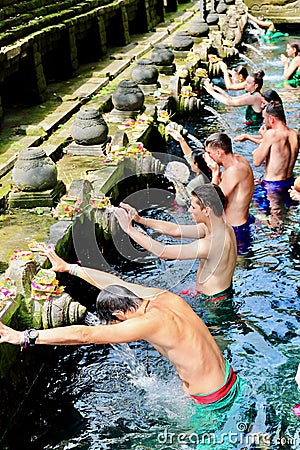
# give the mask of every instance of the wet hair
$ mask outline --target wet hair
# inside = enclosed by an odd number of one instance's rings
[[[117,320],[116,313],[121,311],[122,312],[135,311],[142,303],[142,299],[137,296],[131,291],[124,286],[116,285],[110,285],[109,287],[101,291],[98,296],[96,302],[96,309],[98,317],[102,323],[109,323],[114,320]]]
[[[220,187],[214,184],[205,184],[195,188],[192,192],[191,195],[197,198],[197,202],[201,208],[210,207],[213,211],[216,216],[221,217],[223,213],[224,209],[226,205],[226,199],[224,194]]]
[[[246,79],[248,75],[248,71],[246,67],[242,65],[237,67],[236,72],[237,74],[242,76],[244,80]]]
[[[251,73],[252,74],[248,75],[254,79],[254,83],[258,85],[256,89],[256,91],[260,91],[263,85],[263,78],[265,74],[266,73],[262,70],[259,70],[259,71]]]
[[[193,150],[191,156],[194,163],[195,164],[196,164],[199,170],[210,180],[211,180],[212,175],[211,171],[207,165],[207,164],[203,157],[203,150]]]
[[[225,153],[226,154],[232,153],[232,144],[231,139],[227,134],[223,133],[214,133],[211,135],[206,139],[204,144],[205,148],[209,145],[213,148],[215,149],[217,148],[221,148]]]
[[[262,96],[268,103],[273,101],[274,102],[278,102],[282,105],[283,103],[281,98],[278,93],[274,90],[273,89],[269,89],[261,94]]]
[[[267,114],[286,124],[286,120],[285,113],[283,107],[283,105],[279,102],[271,102],[267,104],[264,110],[266,114]]]
[[[296,56],[299,56],[300,54],[300,43],[297,41],[292,40],[294,41],[289,41],[288,44],[291,47],[296,50]]]

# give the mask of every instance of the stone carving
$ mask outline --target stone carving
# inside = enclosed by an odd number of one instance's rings
[[[93,108],[85,108],[80,110],[75,119],[71,127],[70,131],[73,138],[77,144],[82,145],[95,145],[104,143],[107,139],[108,131],[108,127],[105,121],[102,116],[97,109]]]
[[[112,96],[112,101],[115,108],[120,111],[137,111],[142,109],[144,102],[144,94],[135,81],[131,80],[122,80],[119,84]]]
[[[194,42],[190,34],[186,31],[179,31],[174,35],[173,40],[173,46],[174,50],[179,51],[188,51],[193,47],[194,43]]]
[[[137,60],[137,64],[136,65],[133,69],[131,73],[131,76],[134,81],[138,84],[145,85],[153,84],[157,84],[159,73],[152,60],[144,58],[145,59],[141,59]]]
[[[44,150],[40,148],[30,147],[27,150],[20,152],[18,159],[12,171],[12,180],[16,187],[22,191],[44,191],[53,188],[57,183],[57,169],[55,164],[50,157],[47,156]]]

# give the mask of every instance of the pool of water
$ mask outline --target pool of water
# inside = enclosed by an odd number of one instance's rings
[[[299,334],[299,278],[300,260],[299,237],[299,206],[295,205],[280,213],[281,227],[275,230],[270,227],[270,215],[262,213],[254,203],[250,208],[258,219],[253,230],[252,242],[246,253],[239,256],[234,278],[235,295],[231,305],[223,306],[204,303],[191,296],[185,298],[208,325],[224,355],[246,382],[239,401],[229,410],[217,415],[202,415],[181,390],[179,379],[170,363],[144,342],[114,347],[85,346],[80,348],[56,348],[45,368],[42,378],[24,404],[22,414],[5,437],[2,448],[55,449],[148,449],[225,449],[300,449],[300,433],[299,420],[292,411],[292,407],[300,401],[294,378],[299,360],[300,339]],[[177,293],[194,285],[197,263],[189,261],[162,262],[152,257],[147,257],[138,265],[123,261],[114,266],[124,278],[147,285],[165,287]],[[245,55],[266,71],[264,89],[276,86],[281,80],[282,67],[277,57],[284,51],[287,39],[270,46],[248,40],[263,56],[248,48]],[[246,131],[243,124],[244,108],[228,108],[207,97],[208,104],[216,109],[228,123],[231,137]],[[203,117],[188,118],[183,124],[202,139],[221,128],[216,119],[206,111]],[[299,109],[300,91],[277,89],[284,101],[289,125],[296,128],[299,124]],[[184,210],[175,210],[171,203],[167,210],[150,209],[147,215],[188,223],[190,215]],[[256,145],[250,143],[234,144],[235,151],[245,155],[251,162],[251,153]],[[262,168],[254,169],[256,179],[262,176]],[[296,174],[300,173],[298,164]]]

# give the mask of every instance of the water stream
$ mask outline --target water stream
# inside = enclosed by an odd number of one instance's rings
[[[217,418],[201,415],[183,392],[172,365],[143,341],[124,346],[84,346],[79,348],[57,349],[58,363],[49,364],[44,376],[42,388],[24,409],[22,417],[7,436],[1,448],[9,450],[15,448],[54,450],[81,449],[191,450],[196,449],[226,450],[237,449],[295,450],[300,448],[300,433],[299,420],[292,411],[292,407],[300,401],[294,378],[299,360],[300,335],[299,330],[299,278],[300,262],[299,239],[299,206],[292,206],[284,215],[282,232],[275,232],[270,227],[270,216],[262,213],[254,203],[250,208],[258,220],[254,228],[252,245],[247,253],[239,257],[234,277],[235,295],[231,306],[223,307],[217,304],[207,304],[193,296],[185,298],[208,325],[224,355],[247,382],[240,400],[229,413]],[[136,265],[126,261],[115,261],[115,267],[127,280],[147,285],[166,287],[177,293],[194,285],[197,263],[189,261],[165,261],[162,269],[152,260],[145,259],[144,264]],[[266,59],[262,67],[265,71],[264,88],[275,87],[282,79],[282,67],[278,63],[278,55],[284,51],[288,37],[280,42],[263,50]],[[244,120],[244,108],[225,107],[208,96],[205,101],[232,127],[231,138],[246,131]],[[213,132],[219,131],[220,126],[213,116],[187,118],[183,126],[201,141]],[[299,127],[299,91],[280,88],[278,92],[283,99],[289,126]],[[147,216],[189,223],[189,213],[184,209],[176,209],[171,202],[168,209],[146,211]],[[235,144],[233,149],[250,159],[255,144],[248,142]],[[262,61],[261,56],[249,47],[246,59],[261,67]],[[263,168],[254,168],[255,178],[262,178]],[[204,443],[205,432],[210,439]],[[299,162],[295,172],[300,173]],[[163,242],[172,242],[164,237]],[[260,44],[251,42],[254,47]]]

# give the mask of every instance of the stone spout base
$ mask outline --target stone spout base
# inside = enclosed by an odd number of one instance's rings
[[[154,94],[154,93],[158,88],[158,84],[156,83],[154,84],[138,84],[138,85],[142,91],[143,91],[144,95],[150,95]]]
[[[68,147],[67,150],[67,154],[70,154],[78,156],[102,156],[104,155],[104,151],[108,142],[109,142],[110,138],[108,138],[104,143],[95,145],[85,145],[77,144],[76,142],[72,142]]]
[[[160,74],[169,75],[173,75],[176,71],[176,65],[174,64],[170,64],[172,65],[164,66],[160,66],[156,65],[156,67],[158,70]]]
[[[10,192],[8,200],[9,207],[14,208],[19,208],[28,209],[38,207],[50,207],[55,206],[58,202],[61,196],[66,193],[66,186],[60,179],[54,188],[50,190],[43,191],[37,192],[39,191],[27,192],[22,191],[14,192]]]
[[[118,110],[115,108],[110,112],[108,122],[115,123],[121,123],[126,121],[127,120],[132,119],[136,119],[136,117],[141,113],[140,109],[139,111],[124,111]]]

